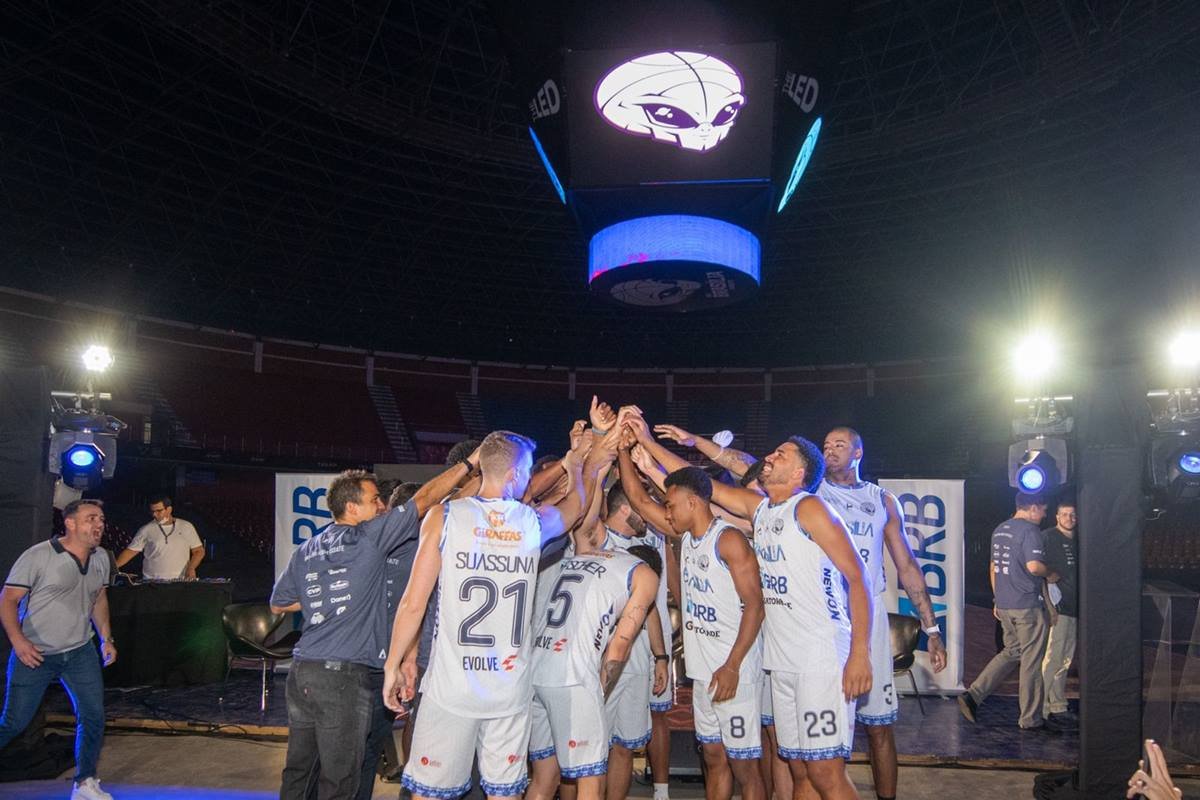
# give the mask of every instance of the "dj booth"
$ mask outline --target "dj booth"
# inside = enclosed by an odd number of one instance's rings
[[[118,647],[118,660],[105,671],[105,684],[110,687],[195,685],[222,681],[226,671],[226,640],[222,625],[222,609],[232,602],[232,583],[226,579],[207,579],[198,581],[151,582],[108,588],[112,633]]]

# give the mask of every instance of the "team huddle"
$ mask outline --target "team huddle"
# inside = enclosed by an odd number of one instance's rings
[[[406,588],[395,607],[383,665],[382,702],[400,714],[419,698],[402,784],[417,798],[455,798],[470,790],[473,762],[488,797],[624,799],[630,786],[633,751],[648,745],[672,703],[670,598],[679,607],[685,672],[691,681],[695,735],[704,756],[706,794],[710,800],[729,799],[736,781],[746,799],[858,797],[846,771],[856,720],[867,726],[877,795],[895,796],[896,757],[890,729],[897,712],[886,610],[878,598],[884,586],[883,552],[886,545],[928,636],[933,668],[942,669],[946,657],[920,570],[913,559],[894,497],[857,477],[862,441],[848,428],[833,429],[822,448],[793,436],[760,461],[669,425],[650,426],[635,405],[615,411],[593,398],[590,421],[574,425],[565,457],[534,460],[535,443],[519,434],[499,430],[487,436],[456,473],[440,476],[379,520],[361,524],[391,547],[421,520]],[[716,464],[710,471],[690,464],[660,443],[660,437],[698,450]],[[306,638],[313,625],[301,591],[279,589],[271,604],[306,611]],[[328,553],[330,541],[297,550],[300,560]],[[422,660],[422,628],[432,631]],[[656,798],[667,793],[656,777]]]

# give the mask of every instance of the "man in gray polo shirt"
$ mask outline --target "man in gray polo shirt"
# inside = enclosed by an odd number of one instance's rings
[[[1043,686],[1041,664],[1045,650],[1048,630],[1042,588],[1046,579],[1058,579],[1044,564],[1042,532],[1039,527],[1046,513],[1046,500],[1041,496],[1018,493],[1014,516],[997,527],[992,536],[991,579],[995,601],[994,613],[1003,628],[1004,648],[988,664],[958,701],[962,713],[971,722],[975,721],[977,708],[1010,674],[1019,663],[1019,727],[1028,730],[1042,728]]]
[[[111,636],[106,588],[110,581],[110,561],[105,553],[96,554],[104,527],[104,516],[100,501],[85,499],[70,502],[63,511],[65,535],[32,546],[19,557],[8,575],[0,599],[0,620],[13,648],[9,661],[6,703],[0,722],[0,749],[6,745],[30,723],[50,682],[60,680],[72,698],[78,719],[75,748],[76,770],[72,800],[112,800],[112,796],[101,789],[95,772],[104,732],[103,683],[100,662],[93,640],[93,625],[101,640],[100,652],[106,667],[116,661],[117,653]]]

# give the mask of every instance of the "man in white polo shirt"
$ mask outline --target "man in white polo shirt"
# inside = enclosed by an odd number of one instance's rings
[[[149,507],[154,519],[139,529],[130,543],[116,558],[117,569],[121,568],[139,554],[143,555],[143,577],[148,580],[197,580],[196,570],[204,556],[204,546],[195,528],[190,522],[174,517],[171,498],[167,496],[153,497]]]

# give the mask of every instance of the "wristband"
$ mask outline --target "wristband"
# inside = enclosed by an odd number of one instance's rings
[[[928,636],[940,636],[941,632],[939,627],[935,625],[927,628],[922,628],[923,632]]]
[[[657,654],[653,656],[655,661],[668,661],[669,663],[670,658],[667,654]]]
[[[107,638],[101,636],[101,644],[115,644],[115,639],[111,636]]]

